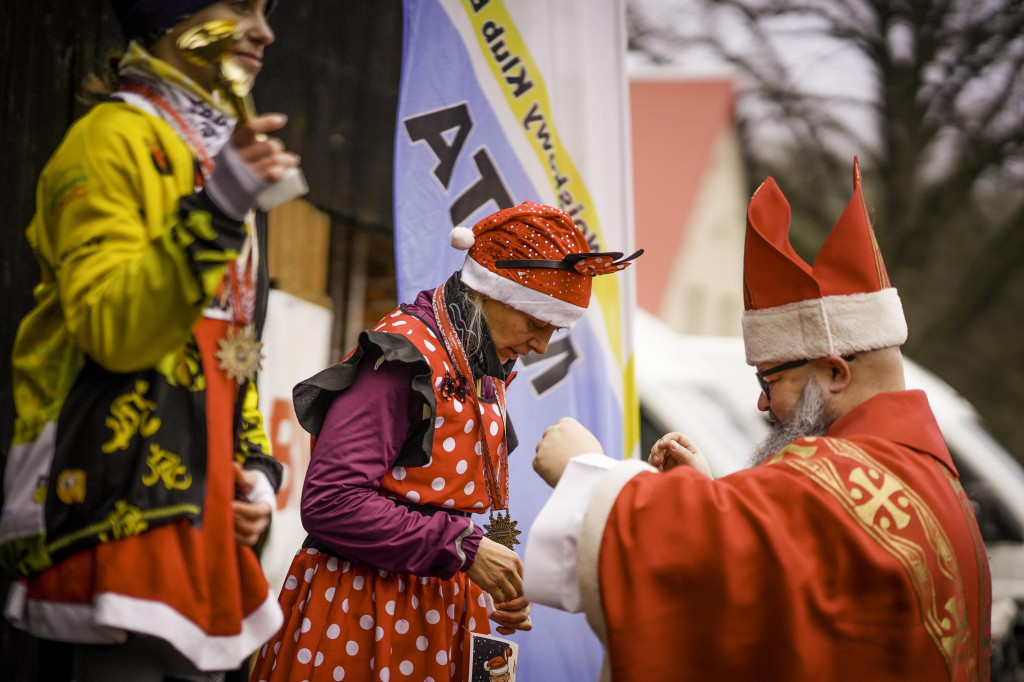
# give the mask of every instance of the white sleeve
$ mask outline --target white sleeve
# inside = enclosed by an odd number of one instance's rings
[[[247,496],[246,494],[247,501],[254,503],[265,502],[270,506],[272,514],[276,511],[276,494],[272,485],[267,475],[263,471],[256,469],[258,476],[253,488]]]
[[[607,473],[622,462],[603,455],[590,453],[578,456],[570,460],[554,491],[539,513],[530,530],[524,557],[524,594],[529,601],[572,612],[578,612],[582,609],[580,588],[578,582],[578,545],[585,515],[595,490]]]

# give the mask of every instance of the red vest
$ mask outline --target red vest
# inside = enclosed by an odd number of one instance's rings
[[[489,450],[496,473],[504,458],[504,419],[496,400],[488,402],[480,399],[480,412],[474,409],[471,397],[462,402],[455,396],[442,394],[441,386],[446,374],[454,376],[456,371],[443,343],[423,321],[398,309],[383,319],[374,330],[403,335],[416,346],[431,368],[436,406],[433,441],[430,461],[422,467],[395,467],[381,480],[380,488],[417,504],[426,504],[473,513],[485,512],[490,505],[485,484],[483,457]],[[485,438],[489,449],[483,448],[480,441]]]

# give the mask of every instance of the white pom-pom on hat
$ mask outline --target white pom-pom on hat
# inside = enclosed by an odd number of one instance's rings
[[[456,226],[451,230],[449,238],[451,246],[460,250],[468,250],[473,246],[475,239],[472,229],[464,226]]]

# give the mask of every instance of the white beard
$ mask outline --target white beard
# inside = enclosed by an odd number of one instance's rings
[[[819,436],[825,434],[832,420],[829,419],[822,389],[815,381],[809,380],[803,391],[794,411],[792,418],[786,423],[780,423],[773,427],[771,431],[753,451],[749,463],[752,467],[762,464],[791,442],[806,436]]]

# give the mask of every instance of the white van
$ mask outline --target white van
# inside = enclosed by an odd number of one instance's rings
[[[742,338],[678,335],[648,312],[637,310],[635,346],[636,378],[641,407],[641,453],[645,458],[655,440],[668,431],[684,432],[701,448],[716,478],[747,466],[748,457],[770,428],[766,419],[756,406],[760,389],[752,367],[746,365]],[[1017,666],[1019,655],[1012,643],[1014,628],[1024,629],[1024,474],[1021,465],[988,434],[972,406],[944,381],[905,358],[906,387],[925,390],[961,477],[961,482],[973,503],[990,558],[993,592],[993,635],[998,653],[993,662],[993,680],[999,679],[996,668],[1000,656],[1014,659],[1003,664]]]

